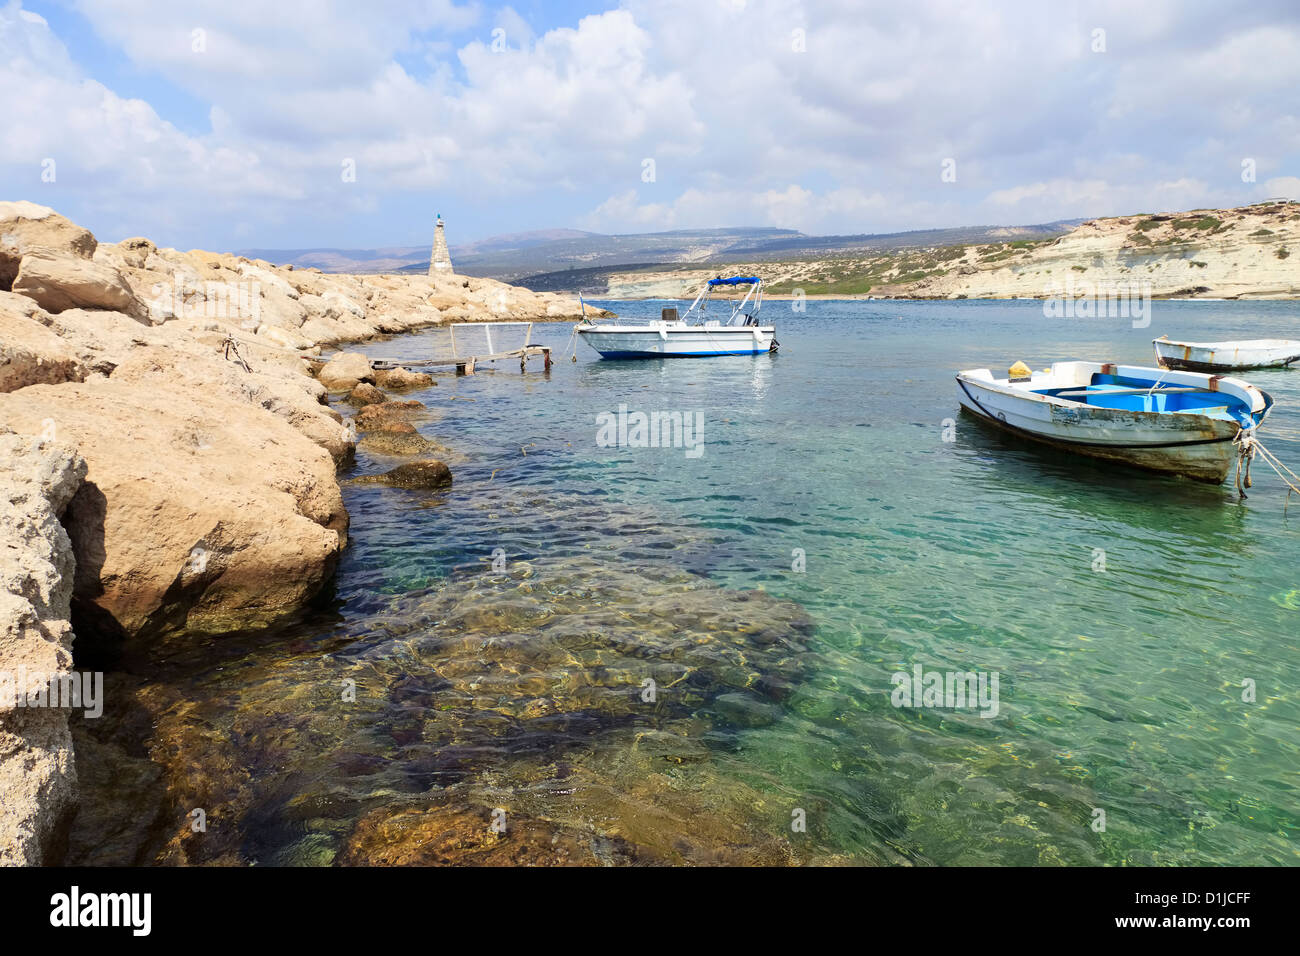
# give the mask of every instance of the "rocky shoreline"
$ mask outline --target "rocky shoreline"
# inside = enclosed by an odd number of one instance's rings
[[[267,627],[295,613],[329,582],[349,533],[338,473],[352,461],[359,433],[415,459],[385,481],[442,485],[451,477],[435,446],[418,436],[386,392],[426,384],[416,372],[375,373],[361,356],[320,360],[321,349],[450,322],[573,319],[581,314],[578,299],[465,276],[330,275],[237,256],[159,248],[145,238],[107,244],[50,209],[26,202],[0,202],[0,486],[6,505],[0,525],[0,674],[69,676],[74,627],[84,645],[142,646],[180,632],[211,633]],[[65,708],[16,706],[12,690],[0,704],[0,865],[57,863],[63,828],[76,803],[76,776]],[[351,427],[327,402],[331,394],[360,409]]]

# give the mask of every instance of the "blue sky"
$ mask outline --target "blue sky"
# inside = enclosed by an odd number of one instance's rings
[[[427,243],[436,211],[447,219],[452,242],[555,226],[616,233],[730,225],[782,226],[820,234],[1005,223],[1238,204],[1280,195],[1300,196],[1300,4],[1262,0],[1238,7],[1192,0],[965,3],[947,0],[876,3],[786,0],[632,0],[619,4],[516,2],[504,5],[436,0],[147,3],[134,0],[0,0],[0,82],[10,94],[0,145],[0,197],[48,204],[109,241],[140,234],[180,248],[368,247]]]

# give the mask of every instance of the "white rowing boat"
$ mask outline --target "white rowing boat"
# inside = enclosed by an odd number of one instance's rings
[[[1026,374],[996,380],[989,369],[965,370],[957,375],[960,405],[971,414],[1024,437],[1082,455],[1126,463],[1144,469],[1215,482],[1221,482],[1236,459],[1241,435],[1252,434],[1272,408],[1272,397],[1240,379],[1163,369],[1077,361],[1056,362],[1048,370],[1032,373],[1018,365]]]
[[[1170,340],[1163,336],[1152,341],[1158,364],[1172,369],[1212,372],[1238,369],[1286,367],[1300,360],[1300,340],[1265,339],[1196,343]]]
[[[575,329],[576,334],[605,358],[694,357],[759,354],[778,350],[774,326],[760,324],[757,317],[762,301],[761,279],[757,277],[719,277],[709,281],[683,316],[679,317],[676,308],[663,308],[661,320],[638,325],[581,323]],[[709,319],[706,313],[709,292],[718,287],[743,286],[750,286],[744,297],[731,308],[730,315],[722,319]]]

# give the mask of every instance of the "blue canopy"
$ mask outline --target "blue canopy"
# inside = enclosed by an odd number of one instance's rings
[[[762,280],[758,277],[732,277],[726,278],[718,277],[708,281],[709,286],[729,285],[730,286],[759,283]]]

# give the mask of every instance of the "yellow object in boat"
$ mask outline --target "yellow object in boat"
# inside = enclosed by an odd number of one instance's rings
[[[1010,367],[1008,371],[1009,380],[1014,381],[1020,381],[1029,379],[1032,375],[1032,371],[1023,361],[1018,361]]]

